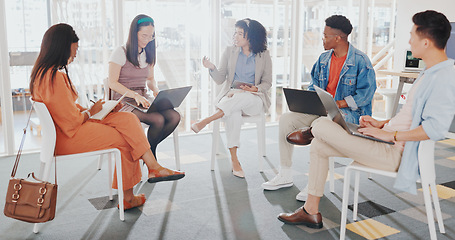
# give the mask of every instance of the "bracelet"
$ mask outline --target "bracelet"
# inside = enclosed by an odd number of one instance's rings
[[[89,119],[91,116],[91,112],[90,114],[89,110],[84,110],[83,113],[86,113],[88,116]]]
[[[397,141],[397,132],[399,131],[395,131],[394,136],[394,141]]]

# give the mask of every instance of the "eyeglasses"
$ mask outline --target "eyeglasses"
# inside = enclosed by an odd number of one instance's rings
[[[322,39],[327,39],[329,37],[340,36],[338,35],[329,35],[323,34]]]
[[[326,35],[328,34],[323,34],[322,38],[323,40],[328,38],[329,37],[333,37],[340,36],[342,38],[347,36],[344,36],[336,34],[330,34]]]
[[[143,40],[145,40],[154,41],[155,39],[155,34],[154,34],[151,36],[144,34],[138,36]]]
[[[238,32],[234,32],[233,37],[238,36],[244,37],[245,33]]]

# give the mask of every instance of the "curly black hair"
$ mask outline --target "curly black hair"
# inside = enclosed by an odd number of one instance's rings
[[[325,20],[326,26],[336,29],[337,29],[348,35],[351,33],[353,28],[350,22],[345,16],[339,15],[332,15]]]
[[[244,30],[244,37],[246,34],[248,40],[250,44],[251,49],[254,54],[263,52],[263,51],[267,50],[267,35],[265,27],[260,23],[258,21],[247,18],[246,19],[240,20],[236,22],[235,26]]]
[[[428,38],[433,41],[436,47],[440,49],[444,49],[450,36],[451,28],[450,23],[444,14],[431,10],[426,10],[428,11],[420,12],[415,14],[412,19],[413,23],[417,26],[416,31],[419,36],[423,37]]]

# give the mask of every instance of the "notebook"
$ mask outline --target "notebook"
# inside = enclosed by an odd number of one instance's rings
[[[103,107],[101,111],[91,116],[90,119],[94,119],[101,120],[105,118],[115,107],[125,96],[127,94],[125,93],[122,97],[117,100],[107,100],[103,105]]]
[[[288,88],[283,88],[284,94],[290,111],[294,112],[310,114],[321,116],[326,116],[327,114],[326,110],[323,105],[317,93],[314,91],[301,90]]]
[[[234,81],[233,82],[231,86],[231,88],[236,89],[241,89],[241,86],[244,85],[249,86],[247,87],[252,87],[253,85],[253,84],[245,82],[241,82],[241,81],[236,80]]]
[[[365,135],[359,132],[358,131],[359,125],[348,122],[345,121],[336,103],[331,94],[320,88],[315,85],[315,89],[322,103],[327,111],[328,117],[333,121],[337,123],[350,134],[356,136],[376,141],[393,145],[395,142],[390,142],[370,136]]]
[[[135,108],[143,112],[149,113],[153,112],[162,111],[179,107],[182,102],[185,98],[190,90],[191,90],[192,86],[188,86],[186,87],[176,88],[164,90],[161,90],[153,101],[148,109],[126,102],[126,104]]]

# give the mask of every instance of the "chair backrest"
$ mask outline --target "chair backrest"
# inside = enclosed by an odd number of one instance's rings
[[[107,100],[111,100],[111,89],[109,87],[109,80],[107,77],[103,79],[104,93],[104,99]]]
[[[37,115],[40,121],[41,128],[42,134],[42,145],[41,149],[40,158],[41,162],[44,163],[52,161],[54,155],[56,139],[56,132],[54,123],[52,118],[45,104],[41,102],[34,102],[33,100],[29,100],[34,104],[34,108]]]
[[[419,168],[422,182],[431,182],[435,181],[436,175],[435,173],[434,156],[435,141],[431,140],[425,140],[420,142],[418,152],[418,156]]]

